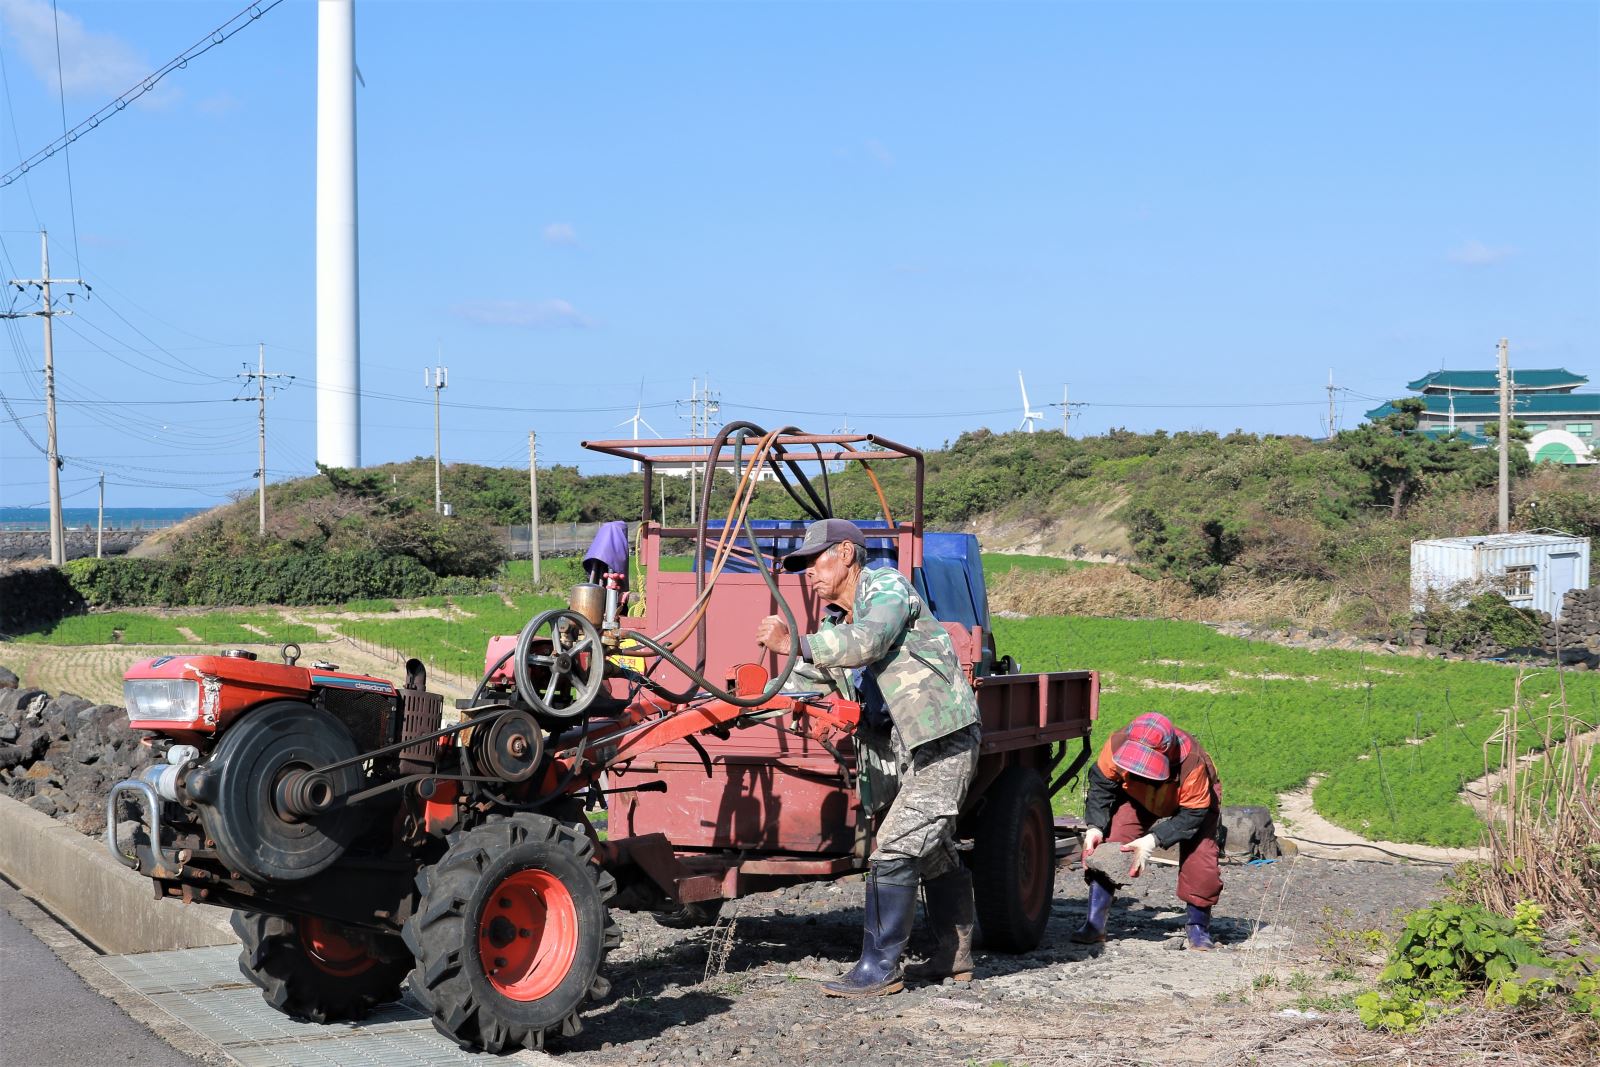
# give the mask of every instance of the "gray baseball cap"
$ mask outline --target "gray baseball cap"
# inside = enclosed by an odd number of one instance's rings
[[[791,572],[804,570],[815,557],[835,544],[848,541],[863,549],[866,545],[864,535],[856,525],[848,520],[830,518],[817,521],[808,526],[801,546],[783,558],[783,569]]]

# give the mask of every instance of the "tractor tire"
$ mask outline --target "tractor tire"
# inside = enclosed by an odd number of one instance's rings
[[[412,959],[397,936],[354,934],[336,923],[307,916],[288,918],[240,910],[234,912],[230,923],[243,944],[238,965],[245,976],[261,989],[266,1002],[284,1014],[320,1023],[363,1018],[375,1006],[400,999],[402,983],[412,967]]]
[[[598,972],[607,952],[621,941],[606,905],[616,888],[612,877],[591,861],[593,843],[577,828],[548,815],[523,813],[492,817],[478,828],[452,835],[445,856],[416,876],[422,900],[402,934],[417,961],[410,988],[428,1009],[438,1030],[465,1048],[499,1053],[519,1048],[542,1049],[548,1037],[574,1035],[582,1030],[579,1011],[588,999],[604,997],[611,986]]]
[[[649,913],[652,919],[660,926],[671,929],[686,930],[715,926],[720,918],[724,901],[718,899],[708,901],[688,903]]]
[[[977,816],[970,866],[973,874],[977,921],[985,948],[1005,952],[1027,952],[1039,946],[1050,916],[1055,872],[1054,822],[1046,784],[1035,770],[1024,767],[1011,767],[1004,770],[986,792]]]

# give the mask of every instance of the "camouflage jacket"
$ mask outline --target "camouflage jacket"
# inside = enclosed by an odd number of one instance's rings
[[[863,570],[856,591],[852,623],[845,623],[837,608],[821,621],[819,630],[802,642],[808,658],[797,669],[804,677],[831,682],[842,695],[856,696],[850,674],[863,667],[880,689],[890,717],[907,751],[979,722],[976,698],[965,677],[949,636],[903,575],[889,566]]]

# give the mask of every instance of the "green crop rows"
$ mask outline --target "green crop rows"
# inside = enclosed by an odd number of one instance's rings
[[[201,644],[221,646],[315,641],[318,635],[313,627],[289,622],[270,612],[241,613],[220,611],[203,614],[163,617],[135,611],[126,611],[73,616],[63,619],[50,630],[23,635],[17,640],[27,643],[54,645],[90,645],[119,643],[126,645],[176,645],[193,644],[183,632],[188,630]]]
[[[563,605],[558,597],[523,595],[511,598],[511,604],[497,594],[442,599],[443,603],[430,605],[444,612],[439,616],[385,619],[341,620],[336,624],[340,632],[361,642],[403,655],[421,658],[430,669],[438,669],[473,682],[483,674],[487,644],[490,637],[517,634],[536,613]]]
[[[1368,837],[1452,846],[1475,845],[1481,824],[1457,795],[1462,786],[1484,774],[1484,743],[1501,726],[1503,710],[1511,706],[1518,671],[1505,666],[1333,651],[1313,652],[1226,637],[1198,624],[1057,617],[995,621],[998,650],[1017,658],[1025,671],[1091,668],[1101,672],[1102,696],[1096,734],[1100,740],[1144,711],[1160,711],[1200,738],[1217,762],[1228,804],[1273,804],[1279,794],[1301,787],[1313,774],[1327,775],[1314,794],[1315,809],[1327,819]],[[1526,752],[1541,743],[1547,717],[1563,686],[1569,706],[1585,720],[1593,720],[1600,680],[1587,673],[1530,673],[1522,689],[1526,712],[1518,746]]]

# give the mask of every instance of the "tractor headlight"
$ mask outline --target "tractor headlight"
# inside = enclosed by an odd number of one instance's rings
[[[200,685],[195,679],[136,679],[124,681],[124,692],[129,721],[164,721],[178,723],[193,723],[200,715]]]

